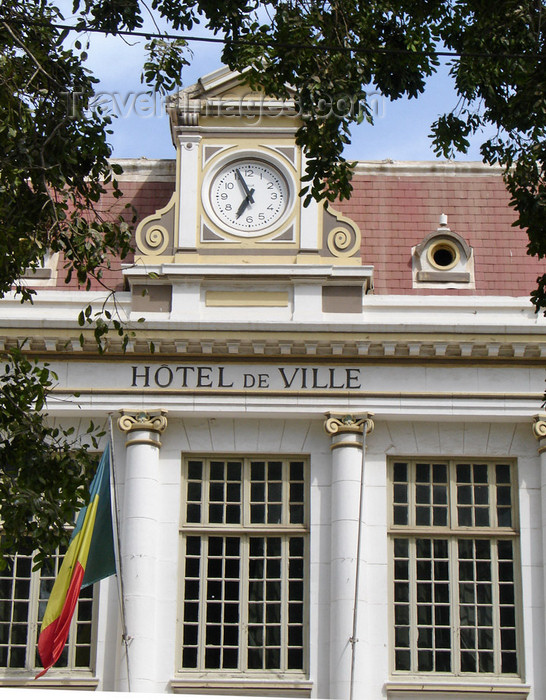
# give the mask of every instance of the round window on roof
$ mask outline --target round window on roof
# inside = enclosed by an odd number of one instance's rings
[[[458,247],[455,242],[448,239],[441,239],[433,242],[430,246],[427,252],[427,257],[430,264],[435,268],[443,271],[451,269],[460,261],[460,255]]]

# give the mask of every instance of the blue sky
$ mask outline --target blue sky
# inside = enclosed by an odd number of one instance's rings
[[[113,124],[113,133],[110,139],[114,157],[123,158],[143,157],[150,158],[174,158],[174,148],[171,142],[168,121],[159,98],[154,101],[144,94],[145,88],[140,82],[140,74],[144,56],[144,39],[129,40],[91,35],[88,66],[100,80],[97,90],[102,93],[103,104],[118,115]],[[348,159],[361,160],[435,160],[428,136],[431,125],[438,115],[453,108],[458,102],[445,66],[429,80],[425,93],[418,99],[390,102],[378,95],[376,100],[377,112],[374,127],[367,124],[354,127],[351,145],[347,147],[345,154]],[[197,79],[221,66],[219,45],[199,42],[191,42],[193,57],[190,66],[183,70],[184,87],[193,84]],[[468,154],[458,156],[457,160],[480,160],[478,147],[481,139],[477,137]],[[206,31],[198,26],[195,33],[198,37],[206,35]]]

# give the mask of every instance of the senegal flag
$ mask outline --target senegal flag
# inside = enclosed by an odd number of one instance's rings
[[[90,488],[90,503],[80,511],[67,551],[50,595],[42,623],[38,644],[39,655],[44,668],[35,678],[42,676],[59,659],[67,639],[71,621],[81,588],[94,583],[116,573],[114,549],[110,491],[110,468],[109,447],[102,456]]]

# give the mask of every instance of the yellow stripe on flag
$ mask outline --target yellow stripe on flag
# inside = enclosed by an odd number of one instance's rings
[[[64,557],[63,562],[53,587],[41,625],[42,630],[59,617],[62,611],[70,584],[75,566],[78,561],[84,570],[88,557],[100,496],[96,495],[92,502],[88,505],[83,525],[71,541]]]

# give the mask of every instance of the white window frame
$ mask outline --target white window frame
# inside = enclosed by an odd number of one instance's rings
[[[215,455],[205,454],[185,454],[182,463],[182,485],[180,539],[180,586],[176,654],[176,677],[172,687],[183,687],[186,682],[192,688],[192,680],[207,677],[211,683],[239,683],[244,679],[244,686],[254,683],[259,687],[272,682],[275,687],[292,682],[294,690],[308,694],[304,681],[308,678],[309,656],[309,464],[308,457],[303,455],[228,454]],[[185,545],[187,538],[192,536],[205,537],[222,537],[226,536],[240,538],[241,545],[240,608],[241,617],[240,626],[243,631],[238,644],[238,668],[229,669],[205,668],[203,664],[204,646],[204,620],[200,620],[198,651],[199,661],[196,668],[185,668],[182,662],[184,618]],[[287,605],[287,559],[285,555],[289,536],[302,536],[304,544],[303,565],[303,663],[301,669],[251,669],[246,667],[246,658],[248,635],[248,603],[247,596],[249,559],[247,555],[250,537],[281,537],[283,550],[281,566],[282,607]],[[216,524],[188,522],[186,518],[188,464],[193,461],[205,462],[242,461],[242,524]],[[285,466],[292,462],[303,462],[303,523],[291,523],[286,520],[288,488],[283,487],[283,518],[281,523],[267,524],[250,523],[250,462],[282,462]],[[200,610],[204,610],[206,571],[203,564],[200,575]],[[201,492],[201,506],[203,514],[207,505],[208,479],[205,475]],[[281,639],[286,639],[288,625],[286,615],[281,616]],[[285,653],[281,646],[281,655]]]
[[[37,652],[37,644],[43,616],[51,588],[62,563],[62,557],[57,554],[49,560],[49,565],[53,564],[53,571],[44,575],[43,570],[32,571],[32,562],[33,555],[14,555],[19,559],[23,556],[29,560],[30,572],[30,581],[27,597],[12,597],[11,602],[19,601],[27,606],[27,612],[25,652],[25,666],[0,666],[0,685],[9,685],[18,679],[32,677],[42,669]],[[90,626],[89,642],[81,643],[77,638],[79,599],[70,626],[68,640],[61,659],[66,656],[66,663],[60,666],[58,661],[47,673],[46,683],[55,685],[55,678],[93,678],[96,661],[96,637],[98,606],[98,588],[94,586],[88,599],[92,604],[91,619],[82,623]],[[89,665],[77,666],[76,647],[89,647]],[[0,623],[6,624],[5,630],[9,631],[8,654],[14,647],[23,648],[23,643],[12,641],[13,620],[8,627],[2,616]],[[0,573],[0,577],[6,577],[5,570]]]
[[[517,465],[514,459],[461,457],[463,458],[391,456],[388,460],[388,507],[389,583],[390,675],[392,682],[388,684],[389,689],[411,690],[413,681],[441,688],[443,684],[455,682],[465,685],[487,682],[505,687],[514,684],[521,684],[524,677],[521,583],[521,562],[520,558]],[[458,541],[463,539],[470,540],[512,540],[513,564],[514,603],[517,661],[517,673],[463,671],[460,667],[458,632],[460,605],[458,598]],[[414,597],[416,584],[411,578],[414,573],[417,559],[410,556],[410,645],[411,669],[397,671],[395,663],[395,568],[394,539],[407,539],[412,549],[417,539],[448,540],[450,574],[449,581],[449,599],[451,638],[451,671],[420,671],[416,669],[417,647],[417,615],[418,599]],[[512,521],[509,527],[497,526],[496,516],[492,526],[458,526],[456,519],[456,468],[458,464],[481,464],[510,466],[511,509]],[[410,469],[414,470],[416,464],[446,464],[448,471],[447,525],[417,525],[414,518],[416,514],[415,501],[416,488],[415,471],[408,478],[408,524],[394,524],[394,467],[395,463],[407,463]],[[497,660],[500,653],[499,646],[500,623],[497,617],[494,623],[494,651]],[[489,497],[490,511],[495,510],[495,502]],[[492,547],[491,563],[493,567],[496,548]],[[489,479],[488,483],[489,493],[496,487]]]

